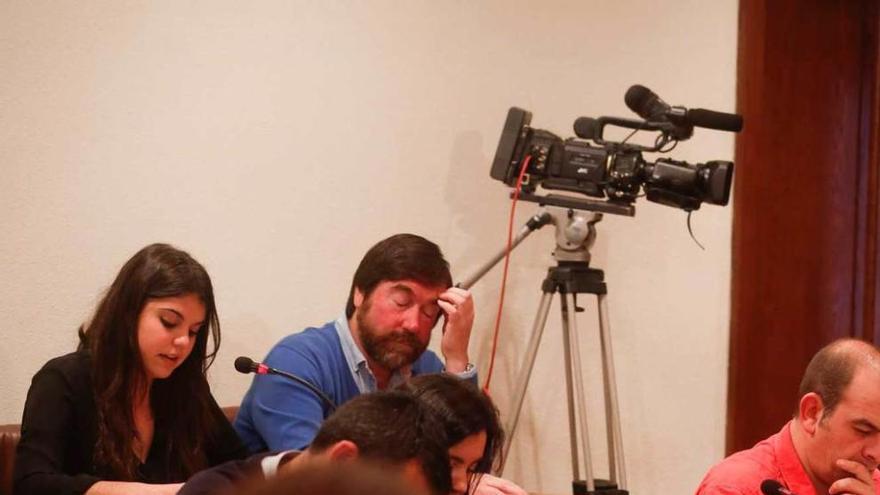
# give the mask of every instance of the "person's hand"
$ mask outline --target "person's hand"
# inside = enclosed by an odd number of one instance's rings
[[[448,372],[456,373],[464,371],[469,361],[468,354],[468,345],[474,317],[474,305],[472,297],[469,291],[456,287],[451,287],[439,296],[437,303],[444,315],[441,344],[441,350],[446,362],[446,368]]]
[[[487,474],[483,474],[480,478],[478,485],[474,491],[474,495],[527,495],[527,492],[517,485],[510,481]]]
[[[175,495],[180,491],[184,484],[183,483],[165,484],[153,484],[133,482],[99,481],[91,486],[84,495]]]
[[[871,474],[865,466],[858,462],[846,459],[838,459],[836,462],[837,467],[853,475],[853,476],[840,479],[834,482],[829,488],[829,495],[847,494],[858,495],[875,495],[874,481]]]
[[[176,484],[172,484],[150,485],[153,489],[148,493],[158,495],[175,495],[183,488],[183,483],[178,483]]]

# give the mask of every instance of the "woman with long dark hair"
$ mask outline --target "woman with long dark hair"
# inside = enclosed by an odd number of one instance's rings
[[[400,387],[418,396],[443,423],[447,438],[452,480],[452,495],[527,495],[523,489],[511,482],[489,474],[501,457],[504,440],[504,433],[499,421],[498,412],[490,398],[472,383],[448,374],[428,374],[414,377]]]
[[[52,359],[34,376],[25,405],[15,467],[15,493],[19,495],[80,494],[174,494],[189,476],[200,470],[248,454],[210,393],[206,375],[220,344],[220,330],[211,281],[203,266],[184,252],[164,243],[146,246],[127,261],[97,307],[91,321],[79,329],[80,344],[76,352]],[[208,352],[209,336],[213,346]]]

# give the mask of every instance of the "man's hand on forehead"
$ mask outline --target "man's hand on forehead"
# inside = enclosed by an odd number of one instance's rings
[[[439,295],[437,304],[444,313],[445,319],[442,330],[441,351],[446,361],[446,370],[455,373],[464,371],[469,363],[468,352],[469,339],[474,317],[474,304],[470,292],[464,289],[456,287],[451,287]]]

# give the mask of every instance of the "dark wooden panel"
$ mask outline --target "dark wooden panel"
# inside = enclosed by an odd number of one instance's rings
[[[876,0],[866,6],[867,13],[864,17],[864,43],[862,67],[864,72],[862,93],[860,141],[859,173],[862,178],[859,183],[859,208],[857,237],[855,303],[854,311],[857,336],[880,344],[880,284],[878,273],[880,266],[880,202],[880,64],[880,8]]]
[[[876,228],[866,228],[876,224],[876,167],[876,148],[873,158],[865,151],[877,124],[866,127],[865,119],[876,112],[864,109],[877,107],[864,95],[876,93],[876,82],[865,62],[877,52],[870,33],[876,33],[876,1],[784,0],[742,0],[740,4],[737,105],[745,120],[745,129],[737,138],[733,231],[730,364],[728,398],[727,449],[733,451],[748,447],[774,431],[792,415],[800,374],[813,353],[827,342],[841,336],[860,335],[866,322],[875,320],[876,276],[864,278],[869,265],[876,271]]]

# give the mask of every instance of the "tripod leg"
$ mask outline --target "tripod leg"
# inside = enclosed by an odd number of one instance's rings
[[[588,427],[585,403],[583,377],[580,354],[579,336],[576,325],[576,304],[574,294],[562,293],[562,300],[563,332],[566,342],[566,374],[569,391],[568,397],[569,407],[570,433],[571,437],[575,479],[580,478],[576,463],[576,444],[577,432],[573,410],[577,408],[578,416],[581,427],[582,454],[584,467],[584,479],[588,492],[592,492],[596,489],[591,462]],[[574,397],[571,393],[572,388],[574,389]]]
[[[529,343],[526,350],[525,361],[517,378],[515,391],[512,399],[511,418],[505,426],[506,437],[499,474],[503,472],[519,419],[526,389],[531,376],[538,349],[552,300],[553,292],[543,292],[535,319]]]
[[[603,369],[608,443],[610,480],[618,485],[619,489],[626,490],[625,464],[623,454],[622,433],[613,360],[613,355],[610,336],[610,328],[608,320],[606,294],[597,294]]]
[[[572,362],[570,349],[572,348],[568,322],[568,306],[565,294],[560,294],[562,323],[563,329],[562,333],[563,339],[564,359],[564,363],[566,386],[567,410],[569,423],[570,436],[569,434],[573,480],[580,480],[580,464],[579,460],[577,436],[576,415],[575,403],[573,399],[575,395],[572,376]]]

